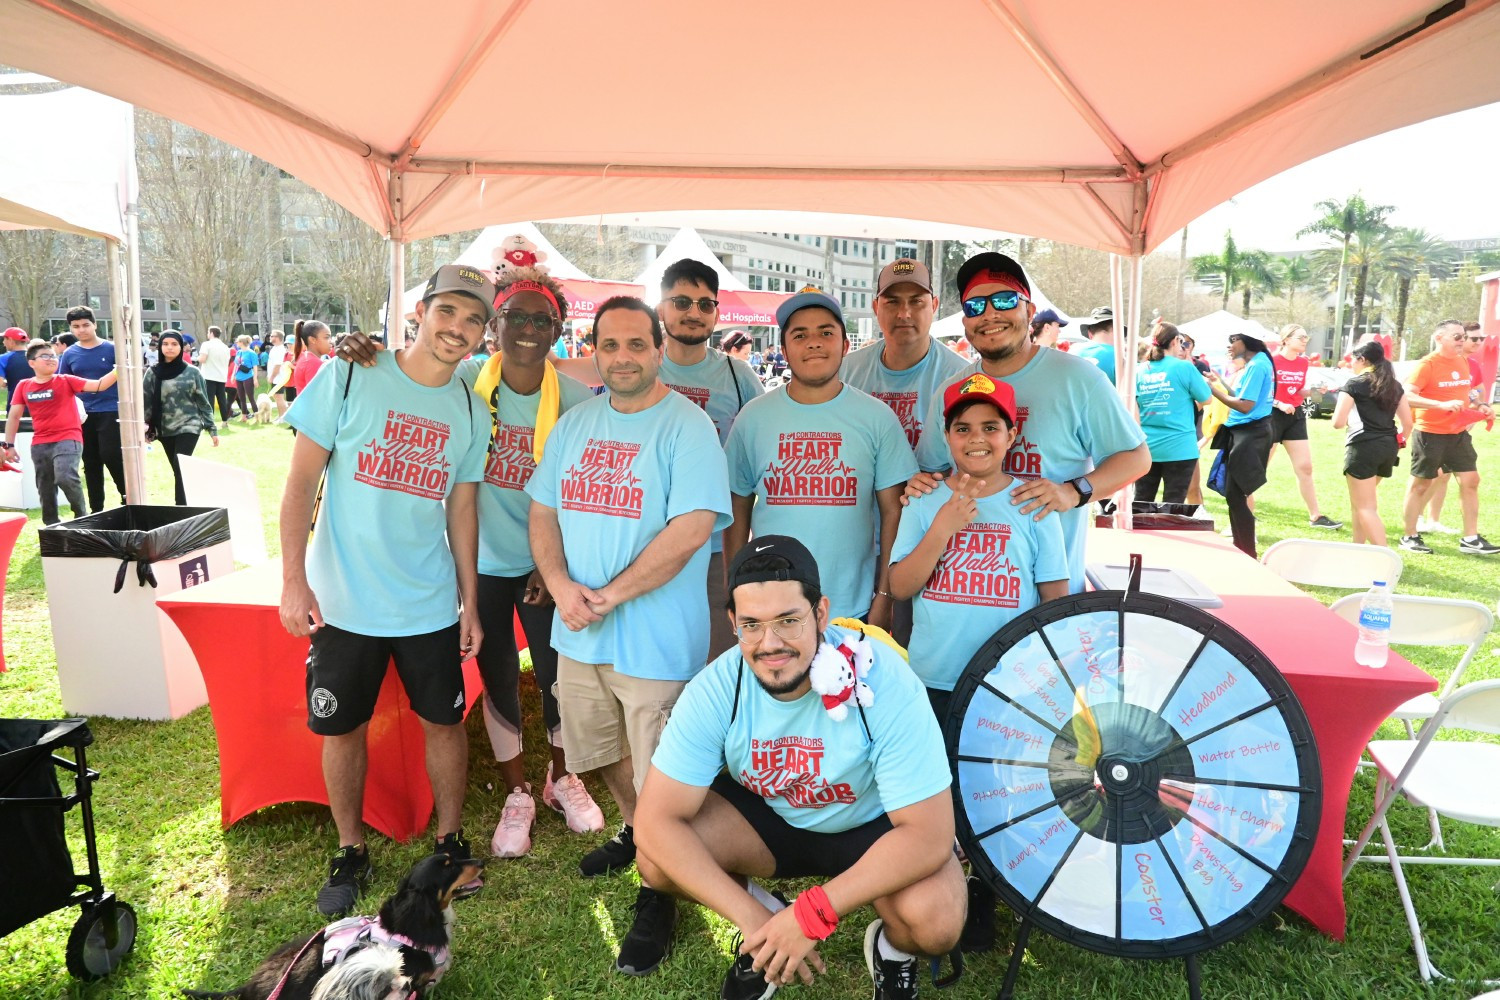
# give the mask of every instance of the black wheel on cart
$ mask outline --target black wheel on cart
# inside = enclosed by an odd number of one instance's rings
[[[134,945],[137,932],[136,913],[129,904],[107,899],[104,903],[86,903],[69,936],[66,948],[66,966],[71,975],[81,980],[92,981],[106,976],[119,966]]]

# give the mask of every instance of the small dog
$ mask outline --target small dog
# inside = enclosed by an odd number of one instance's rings
[[[278,1000],[380,1000],[424,995],[427,988],[441,979],[451,963],[450,946],[454,919],[451,904],[458,889],[479,875],[484,864],[476,859],[455,860],[437,852],[416,863],[400,883],[395,893],[383,901],[377,917],[353,917],[338,921],[318,932],[283,944],[259,966],[246,983],[233,990],[221,992],[182,991],[193,1000],[267,1000],[280,985]],[[393,973],[393,956],[400,958]]]
[[[270,395],[266,393],[261,393],[257,395],[256,412],[252,422],[258,424],[271,424],[275,422],[277,416],[276,407]]]

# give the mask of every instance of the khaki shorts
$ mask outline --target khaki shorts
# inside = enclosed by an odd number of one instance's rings
[[[559,653],[557,690],[567,767],[573,773],[585,772],[616,763],[628,757],[634,760],[634,787],[639,791],[669,715],[687,682],[643,679],[617,673],[611,664],[585,664]]]

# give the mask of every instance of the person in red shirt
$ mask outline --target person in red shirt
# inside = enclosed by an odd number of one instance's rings
[[[1410,478],[1403,511],[1404,531],[1399,548],[1416,553],[1432,553],[1417,530],[1417,518],[1427,503],[1440,471],[1455,475],[1460,485],[1464,530],[1458,546],[1460,553],[1488,555],[1500,552],[1500,548],[1478,534],[1479,480],[1476,454],[1468,428],[1472,423],[1494,416],[1491,407],[1481,400],[1463,351],[1466,335],[1461,321],[1446,320],[1439,324],[1433,336],[1435,350],[1421,360],[1405,382],[1408,402],[1417,415],[1413,436]]]
[[[35,375],[19,382],[11,398],[3,446],[5,461],[11,460],[16,455],[15,440],[22,417],[29,410],[32,418],[33,436],[30,453],[45,526],[60,522],[56,494],[62,489],[75,517],[88,512],[78,471],[83,449],[83,427],[76,398],[80,394],[104,391],[114,385],[118,374],[113,369],[97,380],[87,380],[75,375],[57,375],[58,355],[52,345],[38,340],[27,349],[27,358]]]
[[[1432,489],[1428,506],[1428,517],[1419,519],[1418,533],[1454,534],[1455,530],[1440,523],[1450,474],[1444,472],[1437,479]],[[1484,392],[1485,382],[1478,357],[1486,339],[1478,323],[1472,322],[1464,325],[1465,338],[1462,350],[1469,367],[1473,387],[1480,389],[1480,400],[1488,399]],[[1493,425],[1493,417],[1490,417],[1487,428]]]
[[[1277,443],[1283,445],[1291,461],[1302,499],[1308,511],[1311,527],[1333,530],[1341,528],[1343,524],[1321,514],[1315,489],[1306,413],[1303,409],[1304,395],[1310,363],[1306,353],[1309,338],[1304,328],[1297,324],[1289,324],[1280,330],[1281,345],[1279,351],[1271,355],[1275,376],[1275,390],[1272,402],[1271,425],[1271,454],[1274,458]]]

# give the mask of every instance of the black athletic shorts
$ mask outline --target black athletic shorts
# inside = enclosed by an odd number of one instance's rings
[[[723,798],[745,818],[771,853],[775,861],[774,878],[820,877],[830,878],[841,874],[860,860],[877,840],[893,827],[887,815],[883,814],[860,826],[837,833],[819,833],[794,827],[776,813],[762,797],[746,789],[726,773],[720,773],[711,786],[711,790]]]
[[[459,627],[457,623],[440,630],[415,636],[393,637],[369,637],[326,625],[313,632],[307,664],[306,679],[309,730],[324,737],[348,734],[370,719],[389,663],[392,659],[413,709],[422,719],[437,725],[453,725],[463,721],[466,703],[461,660]]]
[[[1365,480],[1374,477],[1389,478],[1399,463],[1397,442],[1394,437],[1381,436],[1377,437],[1362,437],[1345,445],[1344,475],[1359,480]]]
[[[1477,457],[1469,431],[1465,430],[1456,434],[1438,434],[1415,429],[1412,436],[1411,476],[1423,479],[1436,479],[1439,472],[1460,473],[1476,471]]]
[[[297,393],[297,388],[289,384],[284,387],[283,392],[284,399],[289,403],[295,400]]]
[[[1308,440],[1307,420],[1305,412],[1299,407],[1291,415],[1273,407],[1270,417],[1271,441],[1273,445],[1282,441]]]

